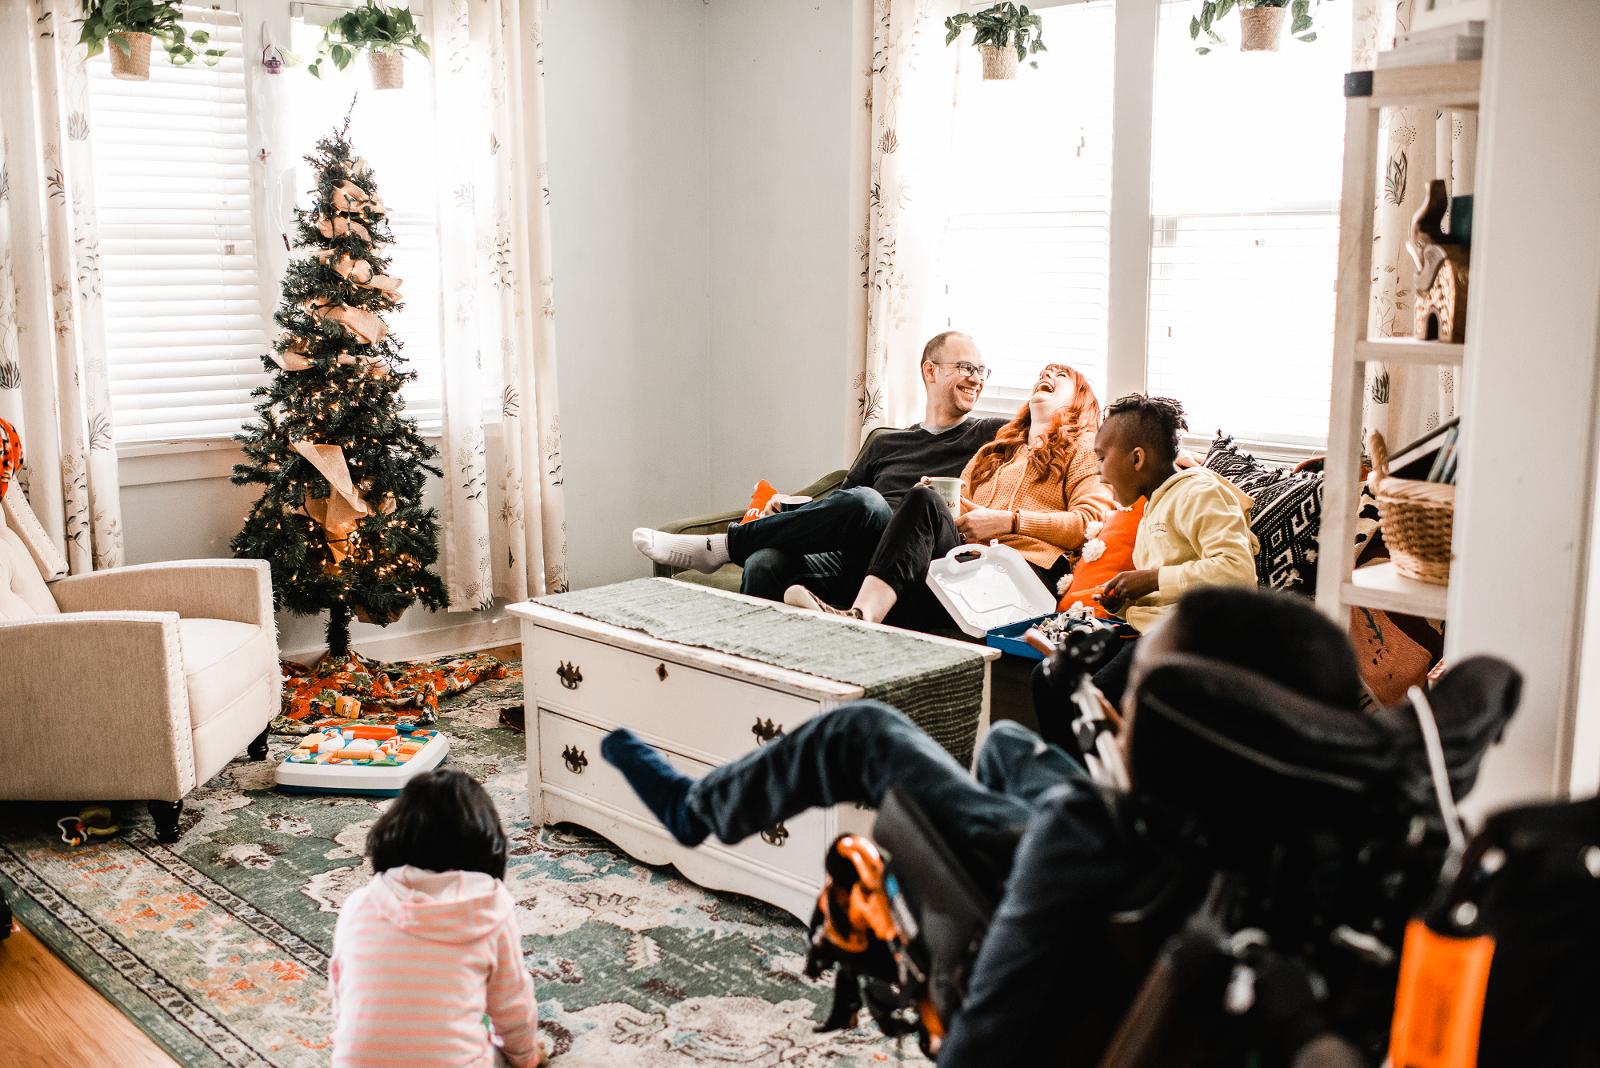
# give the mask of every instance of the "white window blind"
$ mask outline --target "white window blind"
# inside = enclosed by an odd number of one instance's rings
[[[406,413],[425,431],[437,431],[442,422],[441,340],[442,334],[434,91],[430,63],[406,52],[403,89],[372,91],[366,54],[341,73],[329,60],[322,63],[320,80],[299,68],[281,74],[289,80],[288,145],[283,149],[299,160],[351,115],[349,134],[355,153],[371,164],[396,242],[384,252],[393,259],[387,273],[403,280],[403,309],[385,313],[392,337],[401,343],[406,369],[419,375],[402,389]],[[309,62],[314,58],[324,29],[311,21],[294,21],[292,48]],[[296,206],[308,208],[315,180],[311,167],[302,161],[296,173]],[[306,5],[308,15],[326,16],[326,6]]]
[[[91,122],[115,440],[120,444],[233,435],[252,413],[251,388],[266,381],[259,358],[267,348],[251,213],[250,163],[247,150],[243,47],[237,14],[185,7],[186,28],[206,30],[227,55],[213,68],[201,62],[174,68],[159,47],[152,49],[149,81],[114,80],[106,53],[90,61]]]
[[[1114,5],[1101,0],[1043,11],[1043,38],[1050,51],[1038,55],[1039,70],[1023,67],[1014,81],[981,81],[976,49],[964,59],[957,103],[950,216],[941,265],[951,327],[972,334],[994,372],[983,398],[993,405],[1019,404],[1044,365],[1057,361],[1074,365],[1102,395],[1106,378],[1107,296]]]
[[[1279,53],[1238,53],[1237,17],[1229,16],[1218,25],[1228,44],[1200,57],[1189,38],[1189,22],[1197,6],[1190,0],[1163,0],[1160,23],[1152,152],[1152,236],[1147,379],[1151,391],[1181,399],[1196,435],[1220,430],[1245,437],[1308,445],[1325,443],[1329,407],[1344,117],[1341,75],[1349,68],[1351,19],[1343,7],[1324,5],[1313,44],[1285,38]]]

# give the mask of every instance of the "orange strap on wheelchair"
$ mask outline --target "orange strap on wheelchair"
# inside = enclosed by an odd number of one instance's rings
[[[1462,939],[1435,933],[1423,921],[1414,919],[1408,924],[1404,942],[1390,1044],[1390,1063],[1396,1068],[1476,1068],[1479,1033],[1494,944],[1490,936]]]
[[[895,929],[883,880],[884,867],[881,854],[869,839],[853,835],[840,836],[831,848],[852,863],[858,880],[849,888],[847,913],[850,931],[840,931],[835,928],[827,904],[827,896],[837,891],[829,876],[822,890],[826,937],[836,945],[850,952],[864,952],[868,947],[867,936],[869,932],[886,943],[895,937]]]

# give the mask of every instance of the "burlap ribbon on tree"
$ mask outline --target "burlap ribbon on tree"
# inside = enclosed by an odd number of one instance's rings
[[[390,514],[396,509],[394,494],[387,494],[376,512],[365,496],[372,488],[371,480],[365,480],[358,486],[354,485],[341,447],[300,440],[291,446],[316,468],[329,484],[332,493],[328,499],[305,497],[303,512],[324,527],[328,543],[336,564],[342,562],[349,554],[348,539],[361,520],[374,514]]]
[[[282,369],[288,371],[301,371],[311,367],[312,363],[309,357],[309,342],[303,336],[286,334],[287,341],[281,352],[276,349],[269,356]]]
[[[374,312],[332,301],[323,302],[313,299],[302,303],[302,309],[319,321],[335,323],[343,329],[346,334],[363,344],[376,344],[387,336],[388,328],[383,319]]]
[[[319,233],[325,238],[341,237],[352,233],[377,247],[365,223],[380,221],[386,217],[386,208],[380,198],[368,194],[353,183],[344,181],[334,188],[331,197],[331,210],[318,216],[316,222]]]
[[[362,287],[381,292],[390,303],[397,303],[401,300],[400,288],[403,283],[402,279],[375,273],[369,260],[353,258],[349,253],[331,249],[317,253],[317,259],[322,263],[333,268],[342,278]]]

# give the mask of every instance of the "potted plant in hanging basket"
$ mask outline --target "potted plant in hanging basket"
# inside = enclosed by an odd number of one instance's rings
[[[945,20],[947,47],[957,39],[966,25],[971,24],[974,29],[973,43],[978,46],[983,58],[983,76],[985,80],[1007,80],[1015,78],[1019,63],[1029,55],[1047,51],[1042,39],[1042,21],[1040,16],[1007,0],[975,14],[959,13]],[[1038,61],[1030,61],[1029,66],[1037,70]]]
[[[376,0],[367,0],[366,6],[350,11],[327,25],[317,59],[306,68],[314,76],[320,77],[320,64],[329,57],[340,71],[345,70],[363,49],[367,50],[375,90],[399,89],[403,87],[403,52],[409,49],[428,59],[429,48],[414,20],[411,11],[405,7],[388,7]]]
[[[1215,22],[1237,8],[1240,21],[1240,52],[1279,51],[1285,21],[1290,21],[1289,34],[1302,42],[1314,42],[1318,36],[1312,29],[1314,8],[1321,0],[1202,0],[1200,15],[1191,18],[1190,31],[1191,40],[1198,41],[1202,32],[1210,44],[1197,44],[1196,51],[1202,55],[1210,53],[1213,45],[1223,45],[1227,42],[1214,29]]]
[[[191,46],[204,46],[210,43],[209,34],[202,30],[187,32],[181,24],[181,12],[177,0],[82,0],[82,19],[77,20],[82,27],[78,44],[86,46],[87,57],[92,58],[108,48],[113,76],[125,80],[148,80],[151,43],[159,39],[174,66],[183,66],[201,57],[209,65],[215,65],[226,50],[208,49],[198,53]]]

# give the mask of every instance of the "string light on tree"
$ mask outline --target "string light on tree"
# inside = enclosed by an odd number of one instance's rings
[[[438,511],[421,507],[425,472],[442,473],[427,461],[438,455],[403,412],[400,388],[417,375],[405,369],[400,342],[390,334],[383,314],[400,307],[400,281],[385,274],[390,261],[381,252],[393,239],[371,167],[351,152],[349,118],[307,158],[318,173],[312,208],[298,212],[296,248],[306,251],[289,264],[275,321],[284,330],[262,362],[274,375],[270,385],[256,388],[258,420],[237,436],[248,462],[234,467],[233,483],[262,485],[263,491],[232,544],[235,556],[264,559],[271,563],[276,606],[301,614],[328,612],[329,655],[342,658],[349,652],[349,616],[387,625],[418,599],[433,610],[446,607],[442,580],[427,569],[438,557]]]

